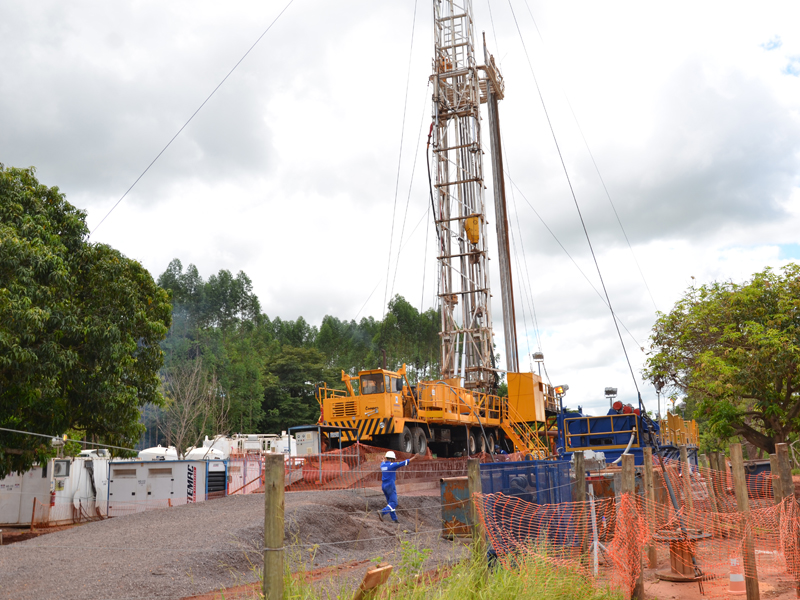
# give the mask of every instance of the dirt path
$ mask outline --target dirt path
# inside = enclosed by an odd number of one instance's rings
[[[64,600],[127,600],[143,598],[176,599],[255,581],[263,535],[263,495],[247,495],[141,513],[95,523],[0,547],[0,598],[19,600],[57,598]],[[312,570],[355,561],[365,561],[335,580],[335,586],[355,586],[372,559],[379,557],[398,563],[402,560],[401,539],[432,550],[426,568],[455,561],[465,553],[464,545],[442,539],[439,496],[401,496],[401,527],[379,521],[375,512],[386,504],[380,491],[338,492],[303,492],[287,494],[285,538],[287,557],[294,570]]]

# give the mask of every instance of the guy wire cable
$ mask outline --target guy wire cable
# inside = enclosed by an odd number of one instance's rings
[[[417,7],[417,0],[415,0],[414,5],[409,53],[403,111],[399,152],[398,159],[392,216],[389,245],[389,249],[386,274],[386,282],[383,305],[383,313],[382,322],[386,315],[387,297],[389,286],[389,276],[391,265],[393,238],[395,223],[397,198],[399,189],[399,183],[402,159],[404,137],[410,79],[411,65],[413,53],[413,48]]]
[[[425,90],[422,115],[420,125],[414,158],[409,182],[407,199],[402,226],[401,225],[400,244],[397,254],[393,279],[391,288],[390,297],[393,296],[399,264],[401,252],[404,246],[403,242],[408,210],[410,203],[414,178],[422,133],[424,126],[426,108],[428,104],[427,91],[431,82],[429,82]]]
[[[511,0],[508,1],[512,14],[534,81],[540,101],[542,105],[555,146],[578,214],[605,296],[623,351],[636,391],[640,393],[638,385],[619,327],[595,253],[588,232],[563,156],[540,88],[515,14]]]
[[[562,86],[562,92],[589,155],[607,198],[625,239],[637,268],[653,305],[655,310],[658,311],[657,305],[631,244],[606,184],[597,164],[579,121],[567,94]],[[526,6],[542,45],[547,48],[543,37],[530,8],[528,0],[525,1]]]

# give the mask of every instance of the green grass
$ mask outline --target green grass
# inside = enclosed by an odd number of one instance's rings
[[[516,599],[556,600],[622,600],[622,594],[594,584],[593,580],[571,568],[557,566],[538,557],[530,556],[513,569],[505,569],[499,563],[493,571],[488,569],[485,552],[479,545],[473,545],[470,557],[453,566],[449,574],[441,580],[431,583],[416,580],[427,552],[410,546],[401,547],[401,560],[395,565],[391,578],[375,596],[375,600],[493,600]],[[350,600],[355,592],[351,589],[342,589],[336,592],[320,593],[311,585],[292,577],[286,576],[284,598],[288,600]]]

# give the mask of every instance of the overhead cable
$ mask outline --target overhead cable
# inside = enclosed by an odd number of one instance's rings
[[[264,31],[256,40],[200,105],[163,148],[106,214],[90,233],[90,236],[95,233],[101,225],[149,170],[205,105],[261,40],[270,30],[294,1],[290,0],[287,4]]]

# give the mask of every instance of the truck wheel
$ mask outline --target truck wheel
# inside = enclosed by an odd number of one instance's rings
[[[493,433],[488,433],[486,437],[486,440],[487,452],[494,453],[495,445],[495,439]]]
[[[467,440],[467,449],[470,456],[478,453],[478,440],[476,435],[474,431],[470,431]]]
[[[404,426],[403,432],[395,436],[395,440],[394,449],[398,451],[411,454],[414,453],[414,437],[408,426]]]
[[[424,431],[421,427],[415,427],[412,433],[414,440],[415,452],[420,455],[425,455],[427,452],[427,447],[428,447],[426,435]]]

